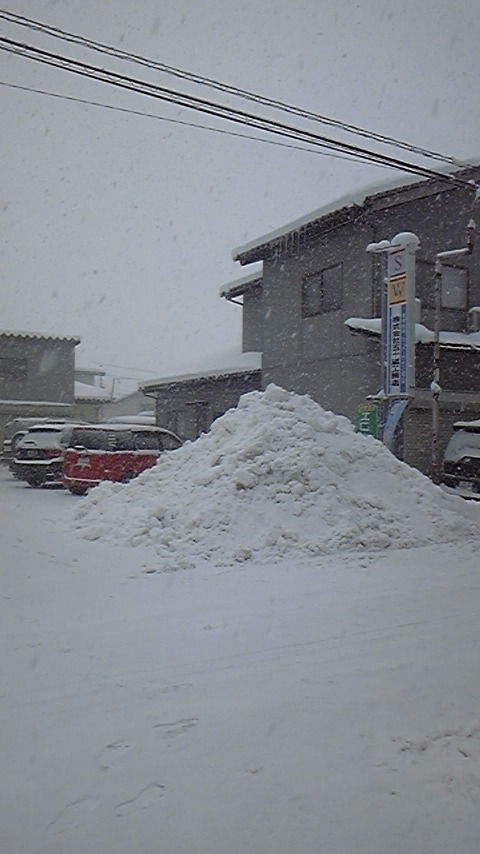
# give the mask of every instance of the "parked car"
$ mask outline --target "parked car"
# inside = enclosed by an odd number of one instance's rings
[[[162,452],[180,447],[182,443],[179,437],[165,429],[154,426],[130,424],[107,423],[74,427],[69,436],[69,443],[64,456],[62,477],[64,485],[74,494],[84,494],[87,490],[103,481],[109,481],[126,483],[145,470],[153,466]]]
[[[46,422],[30,427],[22,438],[16,443],[13,460],[10,464],[11,471],[18,478],[25,481],[33,487],[41,487],[48,483],[62,484],[62,476],[63,458],[73,424],[67,425],[65,421],[59,422]]]
[[[15,455],[16,447],[18,443],[26,434],[31,427],[46,423],[58,423],[59,418],[39,417],[30,416],[28,417],[19,416],[8,422],[5,427],[5,432],[1,459],[2,463],[10,467]]]
[[[466,497],[480,499],[480,419],[472,421],[459,421],[454,424],[454,431],[445,450],[442,473],[442,482],[447,486],[455,490]]]

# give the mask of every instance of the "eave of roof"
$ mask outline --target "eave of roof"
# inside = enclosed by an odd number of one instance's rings
[[[480,332],[464,333],[445,330],[440,332],[439,339],[440,346],[444,348],[451,348],[480,351]],[[382,323],[381,318],[364,318],[352,317],[345,320],[345,325],[354,333],[359,333],[371,337],[380,338]],[[434,332],[422,324],[415,323],[415,344],[432,345],[434,342]]]
[[[274,245],[282,238],[306,228],[316,229],[328,224],[332,225],[345,219],[349,211],[359,213],[363,210],[374,208],[378,210],[390,206],[393,193],[400,199],[402,194],[417,188],[429,193],[437,193],[440,189],[445,191],[455,186],[446,179],[456,174],[465,174],[466,179],[477,174],[480,166],[461,169],[451,167],[441,170],[446,174],[443,181],[441,177],[412,182],[412,176],[408,175],[403,178],[397,176],[395,179],[358,190],[340,198],[271,232],[232,250],[232,259],[243,265],[263,260],[267,247]]]
[[[262,286],[262,270],[258,271],[258,272],[239,278],[234,281],[227,284],[220,289],[220,297],[231,299],[244,294],[245,292],[254,288]]]
[[[80,336],[68,336],[52,335],[44,333],[23,331],[0,330],[0,337],[4,337],[26,339],[48,340],[65,341],[69,341],[75,344],[75,346],[81,343],[81,339]]]
[[[186,374],[153,380],[139,386],[144,393],[152,393],[158,390],[174,385],[183,385],[194,384],[206,380],[217,380],[233,377],[251,376],[261,372],[261,366],[247,366],[243,368],[227,368],[198,373]]]
[[[342,223],[356,217],[362,206],[352,201],[339,207],[338,201],[296,220],[247,244],[232,251],[232,257],[234,261],[238,261],[243,265],[264,260],[267,247],[274,245],[287,235],[299,232],[303,229],[313,230],[320,224],[328,223],[332,225]]]
[[[86,402],[97,403],[111,402],[112,398],[111,393],[106,389],[97,387],[75,380],[74,385],[74,393],[75,401],[86,403]]]

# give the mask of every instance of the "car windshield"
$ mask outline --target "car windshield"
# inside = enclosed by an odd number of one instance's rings
[[[58,429],[54,430],[50,429],[46,430],[42,429],[28,431],[18,444],[17,448],[30,446],[34,445],[36,447],[59,447],[62,445],[63,431]]]
[[[459,459],[466,456],[475,457],[480,457],[480,429],[476,428],[467,429],[467,428],[456,429],[449,442],[445,454],[445,459],[448,461]]]

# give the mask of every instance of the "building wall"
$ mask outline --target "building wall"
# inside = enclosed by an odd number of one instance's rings
[[[193,440],[209,429],[213,420],[223,414],[229,409],[236,406],[241,395],[247,392],[260,389],[261,383],[260,371],[250,371],[240,375],[233,375],[216,378],[205,378],[173,383],[158,388],[156,392],[156,413],[157,425],[171,430],[185,440]]]
[[[297,256],[265,262],[263,278],[264,328],[263,371],[263,386],[273,382],[300,393],[309,393],[325,408],[352,417],[366,393],[378,392],[380,371],[378,348],[364,336],[353,336],[345,326],[345,320],[352,315],[372,316],[372,262],[364,250],[370,239],[370,230],[360,221],[333,230],[315,243],[301,250]],[[341,308],[308,317],[302,315],[302,289],[305,278],[341,264],[343,297]]]
[[[386,200],[382,199],[382,204],[389,203],[386,209],[370,211],[369,218],[374,240],[391,239],[400,231],[413,231],[421,240],[416,256],[416,294],[421,302],[421,322],[433,330],[435,299],[435,262],[437,253],[448,249],[464,247],[467,235],[466,228],[473,211],[474,193],[469,189],[449,189],[430,195],[426,195],[426,188],[416,188],[398,198],[393,194]],[[464,310],[441,308],[441,328],[453,331],[468,331],[467,310],[480,302],[480,254],[477,244],[470,256],[450,261],[447,266],[463,268],[467,271],[468,287],[468,302]]]
[[[10,334],[0,334],[0,442],[3,443],[5,423],[18,416],[67,417],[71,415],[74,398],[74,353],[76,341],[72,339],[34,338]]]
[[[243,297],[242,349],[243,352],[261,352],[263,349],[263,327],[264,323],[263,312],[263,300],[261,287],[255,287],[247,290]]]
[[[102,420],[102,412],[103,402],[99,401],[95,401],[81,400],[77,399],[73,405],[72,416],[75,420],[84,422],[97,423]]]
[[[69,404],[73,404],[74,394],[74,342],[67,340],[16,337],[0,335],[0,399],[5,400],[48,401]]]
[[[142,412],[149,411],[154,412],[155,404],[151,397],[147,397],[141,390],[139,390],[112,401],[103,402],[101,413],[103,419],[124,415],[136,415]]]

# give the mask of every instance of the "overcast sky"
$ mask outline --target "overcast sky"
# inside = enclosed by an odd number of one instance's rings
[[[2,139],[0,328],[82,336],[76,363],[82,366],[101,365],[116,376],[165,376],[201,364],[240,344],[241,310],[219,298],[220,287],[250,271],[231,262],[232,249],[364,186],[393,180],[396,174],[381,168],[207,131],[164,120],[212,124],[207,117],[136,94],[131,94],[1,51],[0,81],[154,114],[162,120],[0,86]],[[3,0],[2,8],[149,58],[464,159],[479,160],[480,8],[473,0],[405,0],[401,3],[384,0],[297,0],[264,0],[260,3],[233,0]],[[79,48],[0,20],[1,35],[178,89],[182,84],[173,78]],[[190,93],[219,100],[213,92],[190,85]],[[341,132],[320,126],[319,131],[338,138]]]

